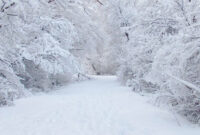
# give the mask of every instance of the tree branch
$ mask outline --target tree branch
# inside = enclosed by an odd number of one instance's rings
[[[103,5],[103,3],[99,0],[95,0],[101,5]]]

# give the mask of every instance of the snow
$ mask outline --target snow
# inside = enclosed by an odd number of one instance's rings
[[[76,83],[63,87],[59,90],[47,94],[43,94],[17,100],[16,101],[16,105],[11,107],[4,107],[0,109],[0,134],[3,135],[191,135],[199,135],[200,129],[186,122],[181,118],[177,118],[181,124],[181,126],[178,124],[176,119],[172,113],[153,106],[148,103],[149,98],[133,93],[129,88],[120,85],[115,76],[93,76],[91,80]]]
[[[189,87],[199,92],[200,92],[200,89],[198,87],[191,83],[187,81],[181,79],[169,74],[167,74],[168,76],[176,80]]]

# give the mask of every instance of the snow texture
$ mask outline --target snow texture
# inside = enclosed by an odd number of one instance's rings
[[[177,124],[177,119],[170,112],[162,110],[147,103],[148,99],[132,92],[130,88],[121,86],[117,81],[116,77],[110,76],[94,77],[93,75],[94,80],[86,81],[73,84],[58,90],[58,91],[22,99],[16,101],[16,105],[12,107],[5,107],[0,109],[0,133],[3,135],[65,135],[67,134],[74,135],[131,135],[135,134],[140,135],[190,135],[188,134],[199,135],[200,129],[192,126],[180,118],[178,119],[181,125]]]

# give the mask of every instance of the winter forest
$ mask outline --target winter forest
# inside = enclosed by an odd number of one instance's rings
[[[0,135],[7,135],[123,135],[193,135],[200,134],[200,12],[200,0],[0,0]],[[145,123],[146,130],[142,128],[140,124],[136,125],[131,123],[147,122],[147,118],[151,126],[159,128],[164,123],[168,123],[169,128],[159,129],[169,131],[165,133],[152,129]],[[36,116],[46,122],[46,126],[37,127]],[[68,120],[75,126],[65,128],[64,126]],[[47,127],[51,120],[50,116],[55,122],[52,127]],[[29,123],[29,126],[22,126],[26,118]],[[32,124],[35,131],[29,132]],[[55,127],[59,122],[60,128]]]

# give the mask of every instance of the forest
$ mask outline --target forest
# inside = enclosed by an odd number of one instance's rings
[[[90,75],[94,75],[103,76],[108,75],[117,76],[117,79],[121,86],[129,87],[133,93],[148,97],[152,97],[151,102],[157,107],[164,107],[193,124],[200,124],[200,0],[0,0],[0,107],[13,106],[16,100],[26,97],[28,98],[35,94],[42,93],[50,93],[61,87],[90,79]]]

